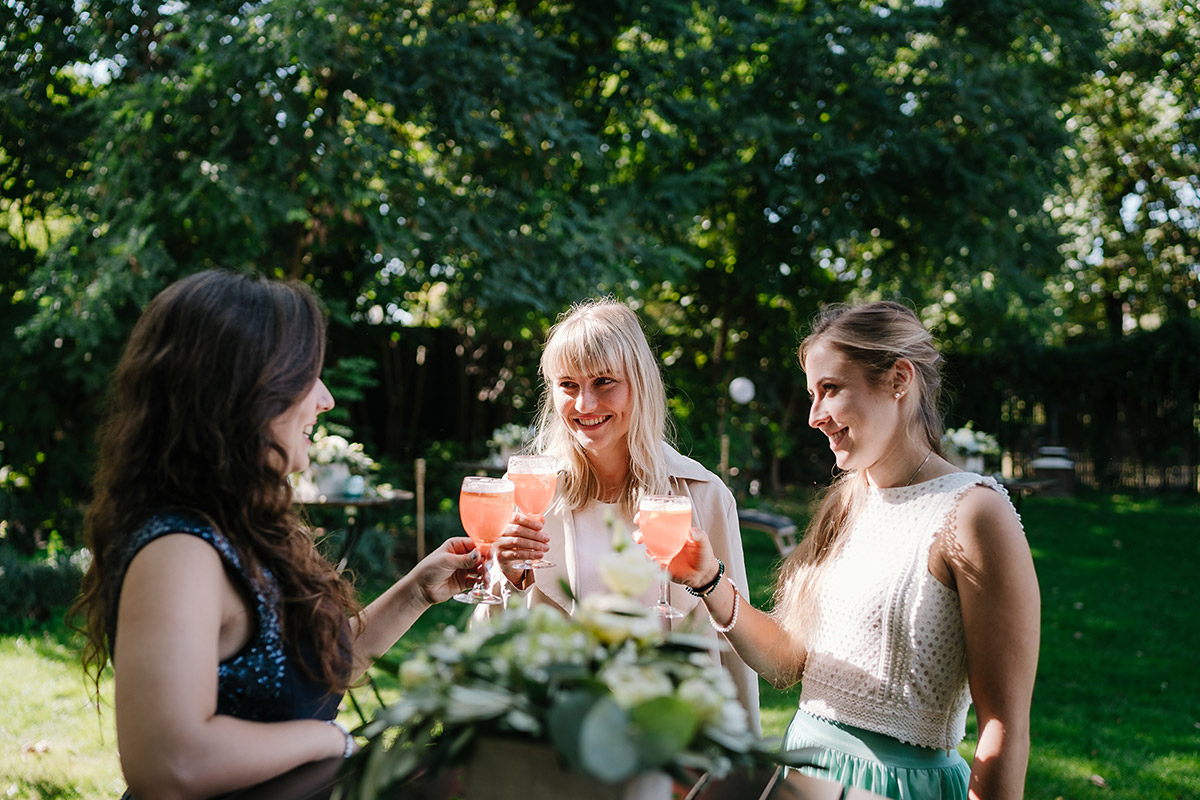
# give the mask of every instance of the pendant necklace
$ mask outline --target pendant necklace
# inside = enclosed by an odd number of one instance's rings
[[[904,486],[910,486],[928,461],[932,454],[932,449],[930,449],[925,458],[918,467]]]

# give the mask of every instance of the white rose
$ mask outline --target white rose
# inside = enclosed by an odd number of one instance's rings
[[[581,600],[576,619],[602,641],[613,644],[631,639],[648,640],[660,634],[660,623],[640,602],[630,597],[614,595],[590,595]]]
[[[678,699],[693,708],[696,712],[702,725],[715,719],[721,711],[725,698],[709,681],[699,677],[689,677],[682,682],[676,692]]]
[[[612,591],[628,597],[636,597],[645,593],[654,583],[658,570],[655,564],[647,558],[641,548],[628,547],[620,551],[606,554],[597,559],[597,568],[606,586]]]
[[[661,672],[648,667],[626,664],[615,664],[605,668],[600,677],[612,693],[617,703],[623,707],[629,708],[649,700],[670,695],[674,689],[670,678]]]

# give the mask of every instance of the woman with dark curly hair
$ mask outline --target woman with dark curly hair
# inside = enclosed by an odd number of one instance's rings
[[[342,692],[430,606],[471,585],[479,558],[468,538],[450,539],[365,609],[358,608],[352,588],[316,550],[311,533],[296,514],[287,475],[306,468],[309,437],[319,415],[333,407],[334,400],[319,377],[324,356],[325,318],[313,293],[303,284],[208,270],[176,282],[152,300],[135,327],[115,374],[107,417],[102,427],[94,496],[85,519],[85,539],[94,556],[78,607],[87,615],[84,663],[95,679],[111,658],[114,669],[117,732],[122,768],[133,796],[152,798],[209,797],[262,782],[308,761],[353,753],[354,739],[333,720]]]

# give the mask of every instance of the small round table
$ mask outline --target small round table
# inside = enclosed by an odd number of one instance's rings
[[[368,509],[390,506],[414,499],[414,493],[404,490],[391,489],[387,492],[365,495],[352,495],[338,494],[296,497],[296,504],[305,508],[339,507],[346,511],[348,520],[347,535],[336,561],[338,572],[343,571],[358,545],[361,536],[365,514]]]

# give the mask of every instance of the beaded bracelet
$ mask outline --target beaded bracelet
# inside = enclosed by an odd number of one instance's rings
[[[344,726],[335,719],[329,719],[324,721],[336,728],[344,735],[344,746],[342,756],[343,759],[348,758],[354,754],[356,746],[354,738]]]
[[[733,592],[733,603],[732,616],[728,625],[720,626],[712,616],[710,610],[710,623],[714,629],[720,634],[727,634],[733,629],[737,622],[738,616],[740,596],[735,582],[730,577],[729,582]]]
[[[703,598],[713,593],[717,587],[725,571],[725,566],[719,558],[717,559],[718,569],[716,576],[709,582],[702,587],[696,588],[684,585],[685,590],[693,596]]]

